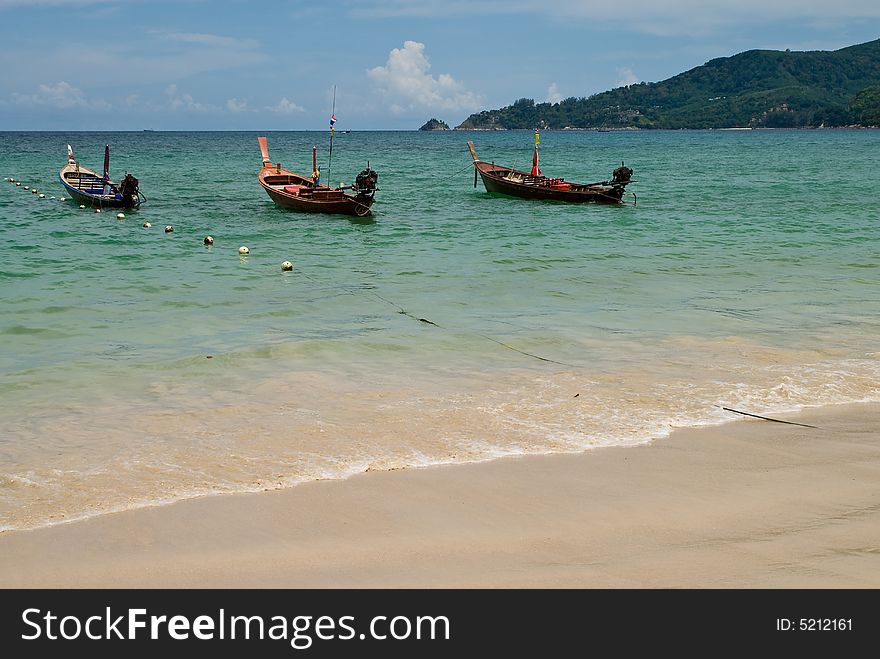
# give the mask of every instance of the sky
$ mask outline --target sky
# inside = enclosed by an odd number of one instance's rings
[[[434,116],[454,127],[473,112],[506,106],[521,98],[555,102],[568,97],[583,97],[628,84],[663,80],[714,59],[753,49],[832,50],[880,38],[880,3],[876,0],[674,0],[658,1],[558,0],[546,4],[533,0],[344,0],[328,2],[217,0],[0,0],[0,130],[327,130],[335,93],[336,130],[411,130]]]

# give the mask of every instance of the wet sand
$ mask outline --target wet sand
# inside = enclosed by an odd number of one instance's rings
[[[158,507],[112,514],[47,528],[0,534],[0,587],[299,587],[850,588],[880,587],[880,405],[848,405],[774,417],[819,426],[815,429],[745,418],[718,427],[678,430],[669,437],[641,447],[599,449],[582,454],[507,458],[486,463],[366,473],[341,481],[317,481],[285,490],[201,498]]]

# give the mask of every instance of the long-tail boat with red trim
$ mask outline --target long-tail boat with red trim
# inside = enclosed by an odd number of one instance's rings
[[[490,162],[481,161],[478,157],[472,141],[467,143],[474,165],[474,187],[477,187],[477,173],[480,176],[487,192],[529,199],[582,203],[589,202],[615,204],[624,203],[625,188],[631,181],[633,170],[623,164],[613,171],[611,180],[585,184],[573,183],[561,178],[553,178],[542,175],[538,165],[538,137],[536,132],[536,141],[531,172],[522,171]],[[634,193],[628,193],[632,196],[634,205],[636,197]]]
[[[273,164],[269,158],[267,137],[258,137],[262,158],[262,167],[258,178],[260,183],[271,199],[279,206],[303,212],[352,215],[362,217],[370,215],[377,186],[378,174],[368,166],[358,174],[353,185],[333,188],[320,183],[320,174],[317,164],[316,148],[313,148],[313,174],[310,178],[282,168],[280,163]]]
[[[137,208],[145,198],[140,192],[138,179],[127,173],[119,184],[110,181],[109,172],[110,149],[108,144],[105,148],[104,167],[103,176],[79,164],[74,155],[72,147],[67,144],[68,160],[59,175],[61,182],[72,198],[80,203],[100,208]]]

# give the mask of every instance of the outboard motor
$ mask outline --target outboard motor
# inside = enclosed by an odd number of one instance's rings
[[[139,180],[130,174],[126,174],[120,184],[119,188],[126,206],[130,206],[134,203],[134,199],[138,194]]]
[[[613,171],[613,178],[611,182],[614,185],[623,187],[629,183],[633,174],[633,169],[626,167],[622,162],[622,165]]]
[[[371,196],[377,189],[378,173],[368,166],[357,175],[354,186],[354,191],[359,195]]]

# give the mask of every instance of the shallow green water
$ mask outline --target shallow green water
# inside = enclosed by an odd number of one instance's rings
[[[361,471],[650,441],[679,426],[717,423],[730,418],[717,404],[765,413],[814,405],[879,399],[877,340],[880,333],[880,132],[836,131],[552,132],[541,135],[543,173],[576,181],[603,180],[623,161],[634,169],[638,206],[575,206],[498,197],[475,188],[465,141],[472,139],[481,158],[527,168],[533,140],[528,132],[356,132],[336,135],[331,172],[326,163],[327,135],[315,133],[268,133],[272,160],[307,173],[314,142],[319,146],[325,180],[349,183],[368,160],[381,177],[373,221],[299,214],[276,208],[255,181],[260,162],[256,133],[0,133],[0,178],[13,177],[47,195],[44,199],[4,181],[0,193],[0,421],[0,528],[19,528],[213,492],[254,490]],[[135,173],[149,201],[138,211],[94,213],[65,200],[57,176],[69,142],[84,166],[100,169],[104,143],[112,146],[111,174]],[[293,273],[279,269],[285,259],[294,262]]]

